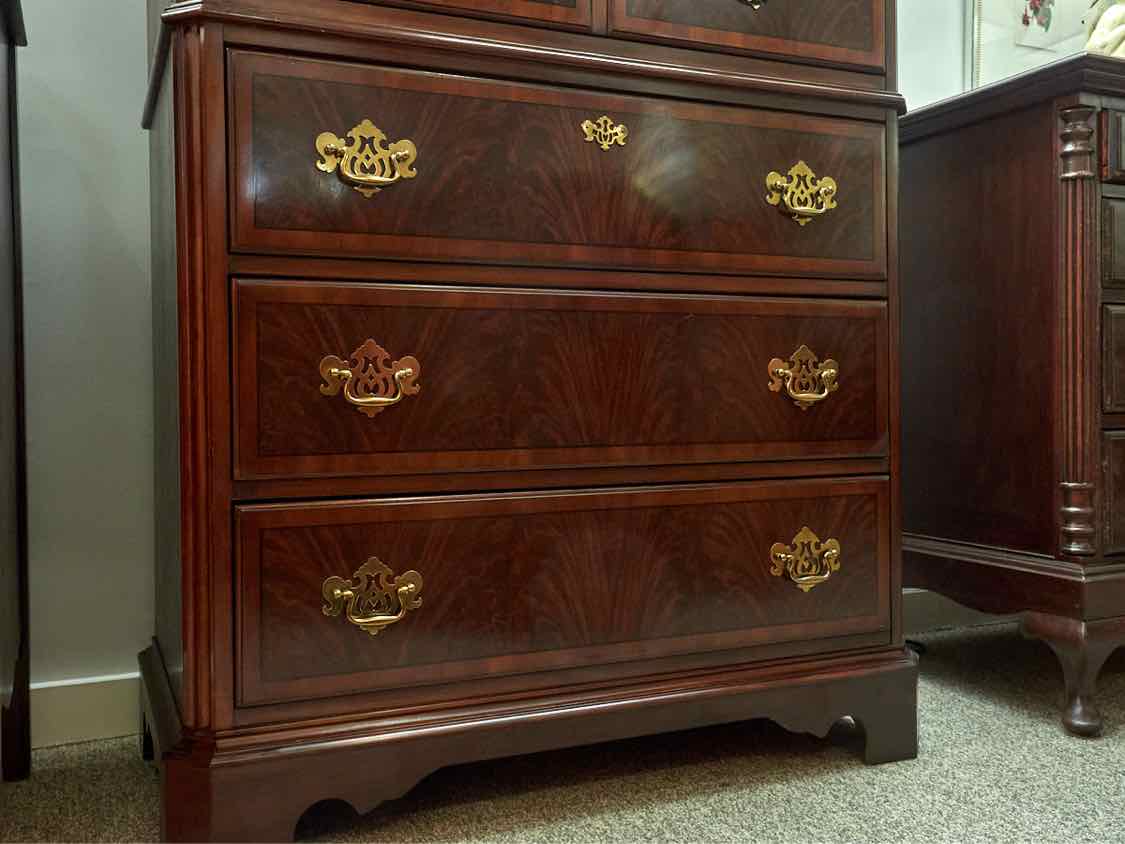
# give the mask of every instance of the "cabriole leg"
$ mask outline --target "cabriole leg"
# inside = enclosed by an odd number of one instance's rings
[[[1097,677],[1106,660],[1115,649],[1125,643],[1125,618],[1119,618],[1089,622],[1066,617],[1031,612],[1025,614],[1021,622],[1021,632],[1029,638],[1040,639],[1050,646],[1062,666],[1065,685],[1065,699],[1062,715],[1062,722],[1068,731],[1079,736],[1095,736],[1101,733],[1104,723],[1095,701]]]

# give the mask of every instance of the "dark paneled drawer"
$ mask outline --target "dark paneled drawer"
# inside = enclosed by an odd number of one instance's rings
[[[1125,305],[1105,305],[1102,310],[1102,329],[1103,363],[1102,381],[1103,387],[1103,408],[1106,412],[1125,413]]]
[[[652,99],[329,62],[235,52],[231,60],[233,133],[232,236],[234,250],[487,262],[872,278],[886,277],[885,126],[779,112]],[[786,204],[822,212],[797,219],[780,209]],[[352,127],[360,154],[341,160]],[[337,134],[327,150],[319,156],[316,142],[325,131]],[[628,135],[600,134],[599,118],[608,126],[626,126]],[[373,194],[372,174],[387,181]],[[777,175],[772,192],[766,188],[771,172]]]
[[[710,296],[522,291],[283,281],[235,282],[237,474],[239,478],[330,476],[787,459],[879,456],[887,453],[888,384],[886,307],[884,303]],[[804,346],[819,360],[792,360]],[[836,377],[816,372],[835,360]],[[771,378],[778,364],[795,375]],[[364,395],[381,396],[376,407]]]
[[[238,694],[241,705],[524,673],[890,630],[888,488],[884,480],[802,481],[310,504],[237,507]],[[340,614],[325,615],[325,603]]]
[[[356,0],[378,5],[387,5],[497,18],[513,18],[525,21],[529,20],[545,24],[578,28],[589,28],[591,24],[591,0]]]
[[[817,61],[859,66],[882,70],[886,61],[885,0],[762,0],[759,9],[747,0],[611,0],[611,30],[621,36],[687,43],[694,47],[707,45],[730,50],[754,52],[802,61]]]
[[[1123,132],[1125,132],[1125,112],[1113,109],[1103,109],[1099,114],[1098,136],[1100,141],[1100,173],[1103,181],[1119,184],[1125,184],[1125,144],[1123,144]]]
[[[1104,547],[1104,554],[1125,554],[1125,431],[1105,431],[1102,436],[1104,483],[1105,528]]]
[[[1111,287],[1125,287],[1125,199],[1103,198],[1101,205],[1102,240],[1101,245],[1101,272],[1103,285]]]

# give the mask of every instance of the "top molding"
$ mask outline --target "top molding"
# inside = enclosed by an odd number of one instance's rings
[[[142,120],[145,129],[150,126],[166,62],[172,28],[206,22],[298,31],[504,59],[660,79],[674,82],[727,87],[782,96],[797,96],[906,112],[902,95],[882,89],[887,79],[882,76],[792,64],[780,61],[681,49],[584,34],[355,3],[348,0],[183,0],[170,4],[164,12]]]
[[[899,121],[900,141],[904,144],[920,140],[931,135],[1043,102],[1080,94],[1125,97],[1125,61],[1091,53],[1081,53],[1000,81],[938,102],[908,113]]]

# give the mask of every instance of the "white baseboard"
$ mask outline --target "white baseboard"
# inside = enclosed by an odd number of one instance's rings
[[[32,747],[37,748],[137,734],[139,724],[139,673],[124,674],[31,684],[30,705]]]

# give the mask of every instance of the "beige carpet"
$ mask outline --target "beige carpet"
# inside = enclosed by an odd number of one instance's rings
[[[915,761],[868,768],[861,760],[861,737],[843,727],[825,740],[791,735],[766,722],[754,722],[458,767],[434,774],[406,797],[361,818],[326,812],[303,821],[300,838],[325,841],[547,841],[572,843],[614,841],[984,841],[1125,841],[1125,648],[1110,659],[1102,678],[1100,700],[1109,727],[1101,740],[1084,740],[1065,735],[1057,721],[1061,673],[1046,646],[1021,639],[1012,625],[928,634],[920,638],[929,647],[920,664],[920,757]],[[156,775],[137,757],[135,739],[122,739],[37,751],[32,780],[0,787],[0,841],[153,840],[158,831]]]

